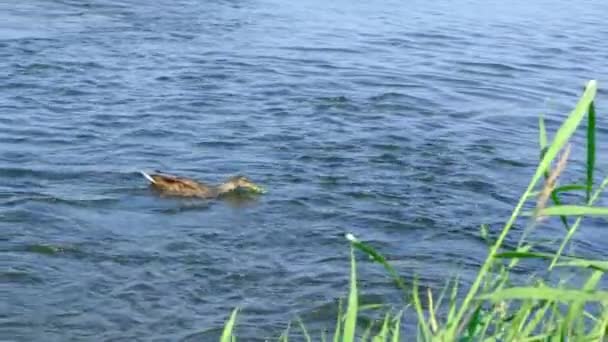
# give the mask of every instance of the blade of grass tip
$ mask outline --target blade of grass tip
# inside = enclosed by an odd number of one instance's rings
[[[547,136],[544,119],[544,117],[541,112],[539,116],[539,139],[540,155],[540,159],[542,160],[547,150],[548,141]],[[546,169],[546,174],[548,177],[548,172]]]
[[[541,342],[546,341],[544,342],[549,342],[554,341],[551,339],[552,335],[553,334],[547,333],[543,333],[541,334],[525,338],[519,341],[522,342]]]
[[[323,342],[327,342],[327,334],[325,330],[324,329],[321,333],[321,341]]]
[[[556,262],[556,266],[576,267],[585,268],[589,268],[597,270],[603,272],[608,272],[608,261],[596,260],[590,260],[582,259],[578,260],[574,259],[573,260],[557,263]]]
[[[342,326],[341,328],[342,316],[342,299],[339,299],[338,308],[338,315],[336,323],[336,325],[334,333],[333,342],[339,342],[340,336],[341,338],[341,334]]]
[[[449,309],[446,321],[448,325],[454,322],[454,318],[456,314],[457,299],[458,289],[458,282],[459,281],[455,280],[453,285],[452,292],[450,298],[449,305]]]
[[[561,331],[561,325],[557,322],[561,322],[563,319],[560,309],[559,303],[555,301],[549,301],[551,305],[550,317],[545,323],[542,330],[547,332],[551,332],[555,335]]]
[[[556,133],[554,138],[539,166],[538,175],[542,175],[548,168],[551,162],[556,156],[561,149],[567,142],[576,130],[588,110],[590,103],[594,100],[597,90],[597,83],[594,79],[588,82],[588,83],[584,92],[574,110],[569,115]]]
[[[350,290],[344,326],[343,337],[342,342],[350,342],[355,341],[355,332],[357,319],[358,307],[358,300],[356,270],[356,264],[354,252],[354,248],[351,247],[351,259]]]
[[[385,316],[381,330],[378,334],[374,337],[373,342],[386,342],[389,331],[389,326],[390,316],[388,312]]]
[[[561,256],[566,245],[571,239],[577,230],[582,220],[582,217],[578,217],[562,242],[558,250],[555,254],[551,263],[548,270],[552,270],[555,265],[557,261]],[[608,176],[602,182],[599,187],[594,193],[588,202],[587,205],[591,206],[599,197],[602,192],[607,185],[608,187]]]
[[[528,253],[529,251],[532,247],[531,245],[523,245],[523,241],[522,240],[516,251],[522,253]],[[510,262],[509,261],[508,269],[512,269],[519,263],[519,259],[517,258],[512,258]],[[507,271],[505,268],[505,272]]]
[[[428,305],[429,309],[429,324],[431,328],[431,330],[433,334],[437,333],[438,329],[438,326],[434,310],[432,293],[430,288],[427,288]]]
[[[608,216],[608,207],[581,206],[577,205],[562,205],[558,206],[554,206],[548,207],[541,209],[539,215],[544,216]]]
[[[423,335],[425,341],[430,341],[431,333],[429,328],[426,323],[426,321],[420,300],[418,289],[418,285],[417,281],[414,281],[412,298],[414,303],[414,305],[417,315],[418,320],[418,324],[420,328]]]
[[[524,327],[524,325],[527,321],[529,316],[532,312],[534,306],[534,301],[526,300],[520,307],[511,322],[511,326],[508,332],[506,340],[509,341],[519,341],[523,337],[521,333]]]
[[[400,289],[407,293],[407,288],[405,284],[394,268],[387,262],[386,258],[370,246],[358,240],[354,239],[351,241],[353,246],[368,255],[372,260],[381,264],[386,269]]]
[[[574,322],[578,318],[582,318],[582,314],[584,307],[584,301],[580,300],[572,303],[569,308],[567,315],[567,321]],[[582,287],[582,291],[587,292],[594,291],[596,288],[604,273],[605,272],[599,271],[594,271],[589,278]],[[582,319],[580,322],[582,323]]]
[[[437,300],[435,304],[434,311],[437,312],[442,307],[443,301],[449,288],[451,282],[448,278],[448,280],[446,283],[443,287]]]
[[[485,261],[479,270],[476,278],[465,297],[455,317],[456,322],[461,321],[464,315],[469,308],[470,303],[474,298],[482,282],[494,260],[494,256],[498,251],[509,232],[524,205],[529,193],[533,190],[537,183],[561,149],[567,142],[577,128],[586,112],[589,105],[594,99],[597,89],[597,82],[593,80],[588,83],[584,92],[575,108],[558,130],[552,143],[547,150],[528,186],[512,213],[495,243],[490,249],[489,254]],[[450,328],[448,339],[455,339],[455,332],[460,324],[456,323]]]
[[[570,302],[579,300],[584,301],[608,301],[608,292],[604,291],[586,291],[556,288],[544,286],[538,287],[515,287],[504,289],[492,293],[480,295],[478,299],[483,300],[500,301],[520,299],[549,300],[553,301]]]
[[[478,326],[481,322],[481,314],[482,310],[483,310],[481,305],[478,305],[476,309],[473,312],[466,326],[466,329],[468,340],[472,340],[476,335]],[[463,329],[458,329],[461,330]]]
[[[221,342],[231,342],[233,333],[233,330],[235,323],[237,315],[239,309],[235,308],[230,316],[230,317],[226,324],[225,324],[221,338]]]
[[[311,342],[311,339],[309,334],[307,330],[300,317],[298,317],[298,322],[304,336],[307,342]]]
[[[552,191],[550,195],[551,200],[553,201],[554,205],[561,205],[562,202],[561,201],[557,192],[553,191]],[[560,218],[561,221],[566,230],[568,231],[570,228],[567,218],[567,216],[561,215]]]
[[[534,316],[523,330],[521,336],[528,336],[533,333],[538,325],[545,316],[545,315],[547,311],[551,305],[551,301],[547,301],[540,309],[536,310]]]
[[[567,184],[565,185],[559,186],[554,189],[554,192],[559,193],[569,192],[576,191],[584,191],[588,190],[586,185],[574,184]]]
[[[498,319],[494,320],[493,319],[496,313],[492,312],[482,321],[484,323],[483,324],[478,334],[478,341],[496,341],[496,338],[486,338],[489,328],[491,323],[499,321]]]
[[[495,255],[495,258],[515,259],[526,258],[531,258],[550,259],[554,256],[551,253],[533,252],[511,251],[509,251],[505,252],[499,253]]]
[[[600,319],[597,317],[585,310],[583,310],[583,314],[585,318],[589,319],[591,321],[596,322]]]
[[[604,341],[604,339],[606,332],[608,328],[608,309],[607,311],[604,307],[604,312],[601,319],[597,321],[594,327],[590,332],[590,336],[595,336],[599,337],[596,339],[592,339],[595,341]]]
[[[567,184],[559,186],[558,186],[552,191],[555,193],[559,195],[561,193],[566,193],[575,191],[578,192],[578,191],[585,192],[587,189],[587,185],[577,184]],[[541,191],[534,191],[529,194],[529,198],[534,198],[538,197],[541,193]]]
[[[400,341],[399,337],[400,337],[401,321],[401,317],[403,313],[402,311],[398,313],[395,319],[395,322],[393,326],[392,333],[392,342],[398,342]]]
[[[282,342],[288,342],[288,338],[291,326],[291,322],[288,322],[287,326],[285,330],[281,335],[279,338],[279,341]]]
[[[594,102],[589,103],[588,115],[587,136],[587,181],[586,185],[587,185],[586,193],[587,197],[587,201],[589,201],[591,196],[591,192],[593,187],[593,178],[595,163],[596,143],[595,139],[596,123],[596,115],[595,111]]]
[[[364,342],[369,340],[369,336],[371,336],[371,330],[372,330],[374,325],[374,321],[372,320],[371,319],[367,327],[361,337],[361,341]]]
[[[381,304],[367,304],[363,305],[360,305],[359,308],[358,307],[360,313],[367,310],[374,310],[383,308],[387,305]]]

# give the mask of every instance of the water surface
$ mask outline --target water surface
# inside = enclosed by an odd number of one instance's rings
[[[348,278],[348,247],[343,234],[349,231],[384,251],[409,280],[417,272],[426,286],[439,286],[459,268],[464,282],[469,282],[486,251],[478,232],[480,223],[490,223],[497,230],[527,183],[537,159],[537,116],[545,112],[551,130],[571,110],[587,79],[608,80],[608,28],[601,13],[608,13],[606,1],[460,1],[457,8],[452,1],[288,2],[274,0],[232,1],[56,1],[0,2],[0,250],[2,254],[0,338],[19,341],[122,340],[213,340],[232,307],[243,307],[238,333],[247,341],[277,336],[288,320],[301,315],[316,328],[333,322],[336,299],[345,294]],[[233,203],[158,198],[148,188],[138,169],[169,171],[214,183],[241,172],[268,188],[269,193],[253,202]],[[399,295],[379,267],[361,263],[362,290],[368,302]],[[592,221],[574,245],[589,256],[604,253],[602,221]],[[599,91],[598,112],[603,114],[605,91]],[[559,225],[546,224],[545,234],[560,232]],[[572,160],[572,170],[580,169],[581,159]],[[606,130],[598,131],[599,142],[605,142]]]

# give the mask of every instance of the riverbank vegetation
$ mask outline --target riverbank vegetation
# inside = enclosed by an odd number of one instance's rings
[[[604,339],[608,325],[608,291],[601,290],[601,281],[608,269],[608,261],[582,258],[567,253],[574,236],[584,228],[584,218],[591,216],[608,216],[608,207],[596,206],[608,182],[608,176],[596,183],[596,115],[594,101],[597,89],[596,81],[590,81],[575,107],[551,138],[546,130],[542,115],[539,120],[540,159],[528,185],[501,230],[489,233],[488,227],[482,227],[482,234],[489,242],[489,251],[473,282],[465,289],[457,280],[451,281],[441,293],[424,290],[416,283],[407,283],[379,252],[350,234],[346,235],[351,249],[350,289],[344,310],[340,310],[333,330],[329,336],[310,336],[302,322],[291,324],[291,331],[299,329],[299,335],[310,341],[489,341],[600,341]],[[356,254],[363,253],[383,267],[406,298],[402,312],[388,312],[375,324],[363,326],[358,318],[361,309],[357,283]],[[576,184],[562,184],[560,177],[569,166],[571,139],[577,132],[585,135],[585,170]],[[541,225],[556,224],[563,226],[563,235],[556,237],[558,247],[549,249],[529,239],[530,233]],[[516,267],[533,260],[546,269],[543,275],[531,278],[524,284],[514,280],[512,274]],[[221,342],[235,341],[237,337],[238,310],[234,310],[224,327]],[[404,313],[409,311],[417,319],[417,329],[405,329],[401,323]],[[553,281],[552,273],[566,268],[571,269],[576,278]],[[289,341],[290,333],[289,329],[276,338],[280,341]],[[506,245],[507,238],[518,243]]]

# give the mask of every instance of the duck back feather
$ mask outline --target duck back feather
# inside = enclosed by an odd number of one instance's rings
[[[170,175],[156,174],[149,174],[141,171],[142,175],[150,182],[152,187],[157,190],[168,195],[182,196],[187,197],[196,197],[209,198],[217,196],[217,191],[210,187],[202,183],[186,178],[178,177]]]

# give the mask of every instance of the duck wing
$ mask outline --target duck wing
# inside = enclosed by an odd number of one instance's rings
[[[212,193],[211,189],[207,186],[191,179],[163,174],[148,174],[144,172],[141,172],[144,177],[150,181],[153,187],[161,191],[171,194],[183,196],[191,196],[210,197]]]

